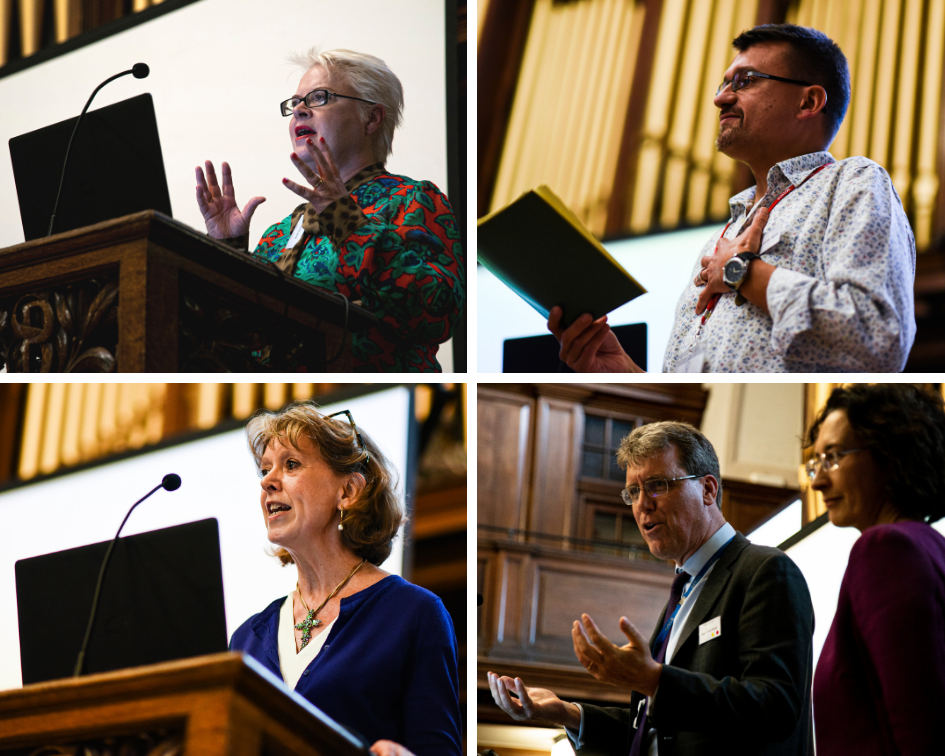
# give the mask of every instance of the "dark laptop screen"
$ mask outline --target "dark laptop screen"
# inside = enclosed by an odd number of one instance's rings
[[[73,143],[55,221],[54,234],[153,208],[170,216],[171,208],[153,102],[150,94],[143,94],[87,113]],[[27,241],[47,236],[69,138],[77,121],[76,117],[9,139],[9,145],[25,238]]]
[[[118,539],[106,573],[84,666],[86,673],[101,672],[226,651],[228,644],[226,628],[218,524],[214,518]],[[98,574],[109,542],[104,542],[21,560],[15,566],[23,685],[71,676],[84,636]]]

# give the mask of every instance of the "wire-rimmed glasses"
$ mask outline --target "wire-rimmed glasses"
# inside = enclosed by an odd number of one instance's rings
[[[349,410],[346,409],[323,417],[330,419],[342,414],[347,416],[347,418],[357,439],[360,449],[365,455],[364,464],[367,464],[370,460],[370,455],[363,443],[363,440],[358,430],[355,422]]]
[[[667,493],[669,489],[669,483],[684,480],[704,477],[704,475],[692,475],[684,476],[668,479],[661,478],[651,479],[644,482],[642,490],[645,490],[648,495],[654,498],[661,496]],[[621,497],[625,504],[631,507],[640,495],[641,487],[636,485],[632,485],[620,492]]]
[[[315,108],[327,105],[332,98],[338,98],[355,100],[374,105],[378,103],[360,98],[343,95],[336,93],[326,89],[317,89],[307,93],[303,99],[295,96],[280,103],[282,116],[287,117],[292,115],[294,108],[299,104],[303,102],[310,108]]]
[[[814,86],[811,82],[790,79],[773,75],[766,74],[755,71],[737,72],[730,81],[723,80],[717,89],[716,96],[722,93],[725,88],[730,86],[733,93],[739,91],[749,84],[752,78],[763,78],[805,86]]]
[[[816,454],[806,462],[805,467],[806,472],[810,480],[814,479],[822,467],[827,473],[836,470],[842,457],[852,453],[865,450],[862,448],[856,448],[844,450],[832,450],[822,453]]]

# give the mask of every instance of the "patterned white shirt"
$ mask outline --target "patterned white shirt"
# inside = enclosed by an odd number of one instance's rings
[[[865,157],[854,157],[838,162],[826,151],[787,159],[768,170],[768,191],[759,206],[768,206],[793,183],[796,187],[818,166],[833,163],[781,200],[768,218],[762,242],[762,260],[775,266],[767,288],[768,316],[748,301],[736,307],[734,292],[725,292],[694,342],[693,335],[701,318],[694,314],[701,289],[692,284],[704,256],[712,253],[722,232],[715,233],[698,255],[687,286],[677,304],[674,325],[664,359],[663,372],[680,371],[693,353],[705,349],[704,372],[897,372],[903,368],[915,337],[914,299],[915,243],[903,206],[885,169]],[[752,218],[746,214],[757,187],[752,187],[730,199],[732,221],[724,238],[734,239]]]

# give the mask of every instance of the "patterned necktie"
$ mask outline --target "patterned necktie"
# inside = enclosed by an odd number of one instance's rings
[[[682,595],[684,586],[692,577],[684,571],[678,571],[672,583],[670,597],[661,627],[667,622],[672,615]],[[639,722],[630,749],[629,756],[639,756],[642,752],[642,741],[644,732],[647,728],[646,721],[646,711],[649,702],[645,696],[641,702],[640,712],[638,716]],[[654,660],[659,663],[663,663],[670,633],[668,632],[659,647],[655,649]]]

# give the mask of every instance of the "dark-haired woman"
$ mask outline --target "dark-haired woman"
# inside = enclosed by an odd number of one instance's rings
[[[404,515],[391,468],[368,436],[345,417],[325,418],[310,403],[296,403],[277,413],[259,412],[247,423],[247,434],[261,477],[261,504],[270,542],[281,547],[277,553],[284,564],[295,564],[298,571],[297,591],[278,599],[237,628],[229,647],[249,654],[334,720],[364,736],[378,754],[398,753],[388,741],[394,741],[418,756],[461,753],[456,640],[451,620],[437,596],[381,569]]]
[[[907,384],[836,388],[808,434],[815,453],[807,466],[813,488],[821,492],[833,525],[857,528],[862,533],[852,549],[840,592],[836,614],[817,666],[813,694],[818,756],[838,754],[877,755],[941,753],[941,720],[945,710],[945,538],[929,525],[945,515],[945,413],[940,399]]]

